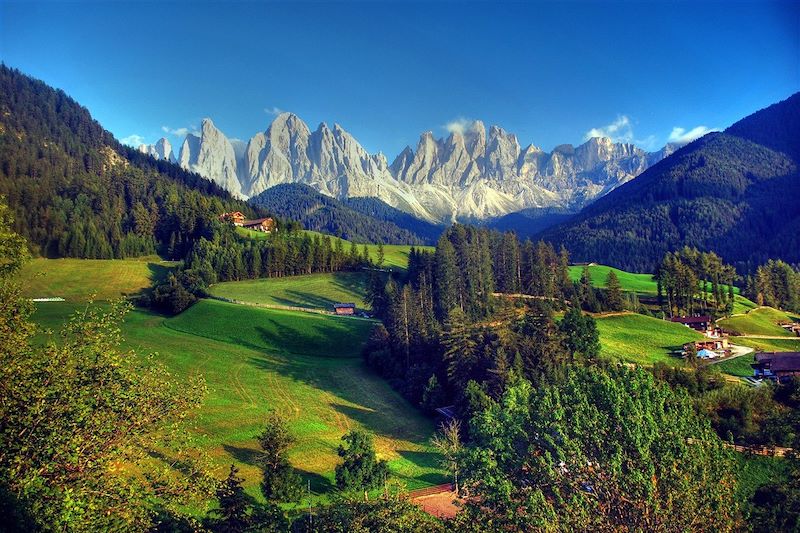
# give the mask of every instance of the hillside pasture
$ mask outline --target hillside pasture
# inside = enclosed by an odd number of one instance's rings
[[[797,318],[776,309],[765,307],[760,307],[750,311],[745,314],[733,316],[729,318],[718,321],[718,324],[725,330],[737,335],[755,335],[785,337],[794,337],[796,338],[794,334],[777,325],[781,322],[791,322]]]
[[[53,297],[61,297],[70,302],[83,302],[93,299],[97,301],[105,301],[138,295],[147,290],[156,282],[165,278],[171,269],[177,266],[176,262],[162,261],[158,256],[149,256],[144,258],[111,260],[73,259],[49,259],[37,258],[27,263],[22,269],[19,278],[25,296],[32,298]]]
[[[359,271],[316,274],[278,278],[266,278],[244,281],[217,283],[210,288],[210,293],[214,296],[247,303],[299,307],[312,309],[331,310],[334,303],[347,302],[355,303],[358,309],[367,309],[364,299],[370,273]]]
[[[592,265],[587,267],[594,286],[598,288],[606,288],[606,283],[607,277],[610,271],[614,271],[617,276],[624,291],[635,292],[641,294],[657,294],[657,283],[651,274],[643,274],[627,272],[613,267],[602,265]],[[580,281],[584,267],[579,265],[573,265],[569,267],[569,276],[572,281]]]
[[[269,409],[278,410],[289,418],[289,428],[299,441],[289,451],[290,462],[311,484],[312,492],[323,497],[333,490],[336,450],[342,435],[352,428],[363,428],[375,434],[378,456],[388,460],[392,476],[412,489],[439,484],[447,480],[437,465],[438,454],[427,444],[434,430],[433,422],[414,408],[379,377],[365,368],[359,352],[373,324],[369,321],[250,307],[203,300],[179,316],[170,319],[140,309],[130,312],[123,327],[125,345],[140,354],[155,353],[175,377],[203,375],[210,389],[202,407],[191,417],[190,424],[196,428],[195,443],[211,456],[222,478],[231,462],[240,469],[248,493],[259,498],[260,470],[256,464],[258,433]],[[36,321],[56,331],[70,313],[85,306],[66,303],[39,303]]]
[[[702,335],[682,325],[638,314],[629,313],[625,314],[598,317],[596,321],[601,343],[601,356],[647,366],[661,362],[681,367],[685,362],[673,353],[680,350],[684,343],[703,339]]]

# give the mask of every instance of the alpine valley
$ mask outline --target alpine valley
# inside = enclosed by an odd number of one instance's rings
[[[579,147],[564,143],[548,153],[531,144],[523,148],[515,135],[497,126],[486,128],[482,122],[475,121],[462,131],[452,131],[447,138],[435,138],[432,132],[422,133],[416,148],[406,147],[390,164],[383,153],[369,154],[354,137],[337,124],[331,128],[323,122],[313,131],[297,115],[281,112],[264,132],[259,132],[246,143],[229,139],[207,118],[202,121],[200,131],[186,136],[176,154],[166,137],[151,145],[140,145],[139,150],[156,158],[171,161],[212,180],[236,196],[249,199],[278,184],[302,183],[339,200],[356,197],[372,197],[433,224],[485,220],[532,208],[574,212],[633,178],[674,151],[678,146],[670,144],[655,152],[647,152],[629,143],[615,143],[604,137],[592,137]]]

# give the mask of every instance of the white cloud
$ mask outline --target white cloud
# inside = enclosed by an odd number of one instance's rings
[[[161,129],[164,133],[175,136],[179,137],[183,137],[190,133],[197,133],[196,128],[192,127],[193,128],[184,127],[172,129],[167,126],[162,126]]]
[[[614,142],[624,142],[629,143],[634,141],[634,133],[632,124],[630,118],[625,115],[618,115],[616,119],[611,123],[607,125],[590,129],[584,136],[584,141],[594,137],[608,137]]]
[[[276,116],[284,112],[285,111],[275,106],[272,107],[268,107],[264,109],[264,112],[270,115],[274,115]]]
[[[713,131],[719,131],[715,128],[711,128],[701,125],[687,131],[685,128],[679,127],[674,127],[668,138],[668,142],[682,144],[686,144],[695,140]]]
[[[144,138],[140,135],[136,134],[132,134],[120,140],[122,143],[135,148],[142,144],[146,144]]]

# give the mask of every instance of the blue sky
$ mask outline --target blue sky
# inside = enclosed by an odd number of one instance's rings
[[[0,0],[0,59],[71,94],[120,139],[154,141],[166,134],[175,145],[181,133],[197,128],[201,118],[209,116],[228,137],[246,139],[266,128],[278,109],[295,112],[314,129],[319,122],[339,123],[372,152],[383,151],[391,160],[407,143],[414,147],[421,132],[431,130],[438,136],[474,118],[518,134],[521,145],[532,143],[549,150],[560,143],[581,143],[588,135],[603,133],[653,149],[673,138],[701,133],[710,128],[723,128],[747,114],[800,91],[800,10],[797,3],[691,2],[411,3],[366,2],[356,3],[199,3],[193,2],[17,3]]]

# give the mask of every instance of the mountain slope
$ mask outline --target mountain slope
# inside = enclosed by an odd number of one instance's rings
[[[306,229],[323,232],[361,243],[408,244],[431,244],[437,239],[443,228],[414,218],[372,198],[359,198],[357,202],[350,204],[353,200],[343,202],[317,192],[314,188],[303,184],[296,183],[275,185],[249,200],[252,205],[266,209],[280,216],[300,221]]]
[[[665,252],[686,245],[715,251],[745,271],[771,257],[793,262],[800,261],[800,144],[800,92],[788,99],[758,112],[738,122],[723,132],[709,134],[684,147],[647,170],[635,180],[615,190],[583,210],[574,219],[543,233],[544,237],[568,248],[576,260],[606,263],[628,270],[651,271]]]
[[[500,216],[527,208],[556,208],[576,210],[634,177],[669,153],[670,147],[650,154],[630,144],[614,143],[606,138],[592,138],[580,146],[562,145],[548,153],[532,145],[522,148],[515,135],[493,125],[488,129],[478,120],[463,132],[452,132],[447,138],[435,139],[431,131],[421,134],[416,150],[406,147],[389,166],[384,154],[369,154],[354,137],[337,124],[330,128],[323,122],[313,132],[296,114],[282,113],[275,118],[266,131],[258,133],[238,150],[205,118],[199,135],[189,134],[183,142],[178,159],[182,167],[202,174],[237,195],[250,198],[277,184],[298,183],[309,185],[319,192],[341,200],[358,197],[374,197],[398,209],[430,222],[445,222],[479,220]],[[163,159],[163,139],[154,145],[142,145],[139,150]]]
[[[0,64],[0,194],[5,196],[14,213],[15,230],[27,238],[32,247],[41,255],[92,258],[127,257],[154,253],[158,250],[172,257],[181,257],[187,242],[205,233],[211,221],[224,211],[239,210],[254,214],[254,210],[242,202],[234,201],[226,191],[208,180],[168,162],[169,154],[161,147],[167,160],[157,160],[134,149],[122,145],[82,107],[63,92]]]

